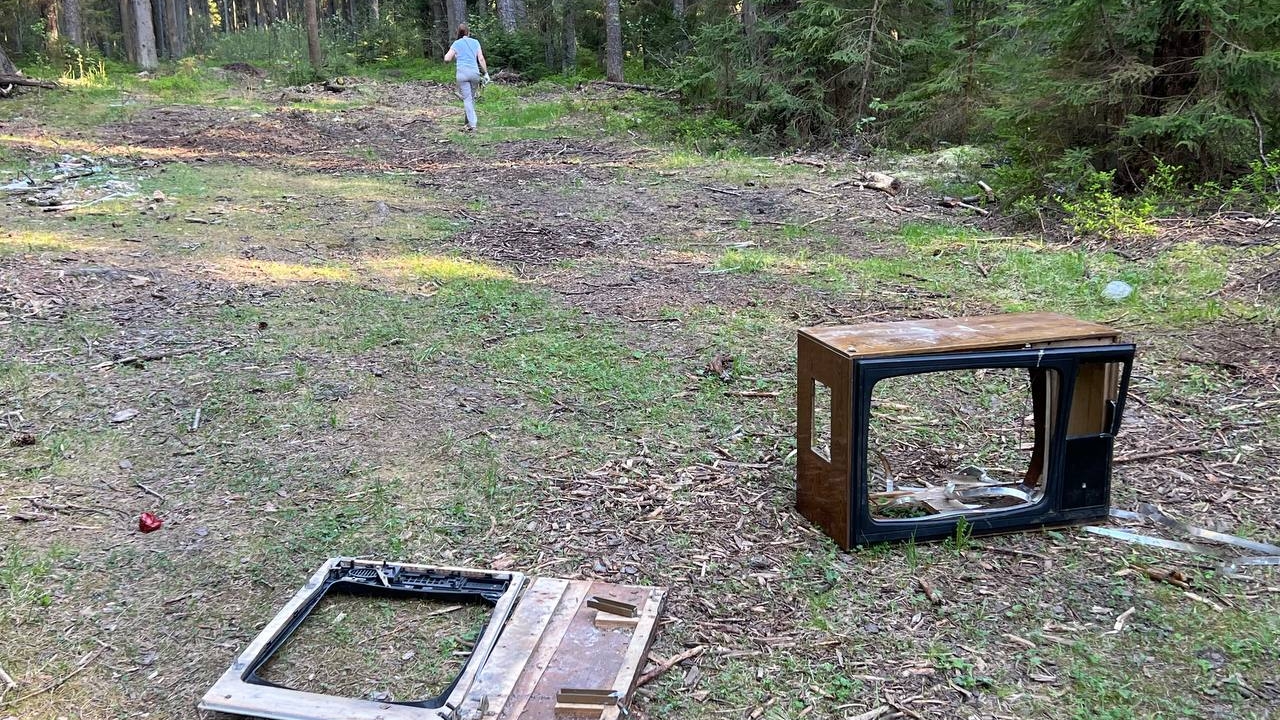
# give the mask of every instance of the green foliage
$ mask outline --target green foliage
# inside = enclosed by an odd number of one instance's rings
[[[1150,197],[1144,196],[1125,198],[1116,195],[1112,190],[1114,171],[1092,173],[1078,193],[1068,197],[1057,197],[1066,213],[1068,221],[1077,232],[1112,238],[1134,237],[1153,234],[1157,231],[1152,221],[1157,207]]]
[[[376,22],[371,22],[361,27],[350,42],[352,55],[357,62],[362,64],[385,63],[395,61],[402,61],[420,55],[423,47],[423,40],[420,28],[413,22],[389,12]]]
[[[520,73],[530,79],[537,80],[549,75],[551,71],[546,64],[546,58],[543,40],[537,32],[529,29],[521,29],[511,32],[504,31],[492,16],[473,23],[472,33],[482,44],[486,60],[492,70],[507,68]]]
[[[806,143],[818,138],[833,137],[857,127],[862,116],[859,102],[865,99],[855,85],[859,76],[851,71],[865,60],[870,21],[863,15],[829,0],[802,0],[786,16],[759,19],[755,36],[749,37],[736,17],[703,25],[695,39],[697,50],[688,60],[678,87],[693,101],[709,101],[716,110],[764,142]]]

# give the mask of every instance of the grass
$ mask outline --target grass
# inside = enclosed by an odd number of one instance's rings
[[[698,185],[767,180],[782,191],[821,179],[812,169],[728,152],[703,154],[675,141],[616,174],[571,163],[594,158],[569,151],[547,171],[564,180],[487,185],[482,198],[453,191],[448,167],[421,176],[318,172],[305,165],[174,162],[123,171],[145,197],[169,197],[156,212],[133,200],[91,207],[74,221],[15,205],[0,238],[6,305],[0,392],[15,424],[38,441],[0,453],[7,513],[37,513],[28,497],[59,508],[51,518],[0,525],[0,622],[59,631],[0,635],[2,664],[27,690],[65,676],[91,651],[102,656],[59,688],[1,713],[24,717],[111,717],[140,706],[165,719],[190,714],[173,683],[199,691],[322,558],[341,553],[488,567],[498,559],[537,573],[674,586],[657,653],[666,657],[700,643],[712,649],[642,692],[651,718],[855,716],[892,698],[923,714],[977,706],[1010,716],[1095,717],[1263,716],[1269,707],[1243,687],[1264,688],[1278,657],[1274,598],[1190,569],[1178,555],[1144,555],[1067,531],[839,551],[793,512],[794,327],[844,317],[1036,308],[1116,320],[1142,340],[1140,419],[1121,441],[1134,447],[1223,436],[1240,464],[1218,467],[1220,453],[1123,466],[1116,492],[1124,501],[1165,493],[1173,469],[1195,478],[1173,511],[1274,541],[1275,517],[1247,506],[1200,501],[1210,473],[1230,473],[1234,489],[1265,484],[1276,469],[1267,451],[1280,429],[1264,412],[1269,390],[1234,368],[1176,362],[1188,336],[1230,319],[1262,332],[1276,303],[1223,289],[1245,267],[1266,261],[1262,250],[1185,242],[1145,255],[997,237],[967,228],[921,223],[874,228],[870,245],[838,228],[820,235],[786,215],[778,226],[739,225],[760,247],[728,249],[689,240],[658,215],[636,220],[637,185],[681,193],[661,184],[673,168]],[[305,651],[293,667],[299,677],[365,694],[389,677],[405,695],[465,643],[467,622],[438,633],[375,603],[362,623],[423,631],[409,644],[362,645],[351,615],[318,631],[369,671],[340,677]],[[493,134],[444,141],[476,170],[501,174],[502,141],[564,133],[606,144],[596,112],[545,87],[490,93],[483,107]],[[580,256],[502,263],[459,251],[451,236],[565,212],[646,240]],[[211,82],[199,68],[189,77],[128,86],[146,103],[260,102]],[[1183,567],[1202,597],[1233,596],[1221,612],[1125,570],[1133,562]],[[979,418],[1007,409],[1007,388],[986,380],[963,394],[927,390]],[[35,113],[60,144],[95,121],[63,118],[63,99],[40,107],[26,96],[0,113]],[[0,142],[0,162],[10,169],[56,156],[20,138]],[[139,366],[94,367],[118,355],[154,347],[192,351]],[[920,423],[910,445],[953,446],[966,431]],[[149,285],[65,273],[87,265],[153,274]],[[50,317],[24,315],[27,289],[64,302]],[[1120,305],[1101,300],[1097,291],[1113,278],[1138,290]],[[158,510],[166,528],[145,536],[131,530],[140,510]],[[702,370],[721,351],[736,359],[727,383]],[[403,62],[399,77],[430,77],[434,64]],[[102,108],[121,101],[120,90],[84,90]],[[1105,635],[1126,607],[1137,608],[1122,634]],[[176,222],[165,215],[219,218],[217,226]],[[141,411],[130,423],[107,421],[122,406]]]
[[[879,287],[907,286],[973,300],[1003,312],[1055,310],[1101,321],[1122,313],[1140,320],[1185,326],[1231,316],[1249,317],[1274,311],[1218,300],[1217,293],[1228,282],[1227,266],[1251,252],[1184,242],[1146,259],[1130,260],[1112,252],[1091,252],[1072,247],[1060,247],[1029,239],[987,238],[966,228],[908,223],[892,237],[900,249],[897,255],[858,257],[810,250],[808,240],[792,251],[746,249],[725,251],[715,266],[740,273],[768,272],[799,277],[821,288],[839,292],[869,291]],[[1101,290],[1111,280],[1123,280],[1136,289],[1130,297],[1118,303],[1102,298]],[[783,229],[783,237],[806,237]]]

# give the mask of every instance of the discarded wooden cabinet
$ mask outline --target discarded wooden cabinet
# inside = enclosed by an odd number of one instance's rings
[[[1135,349],[1109,327],[1047,312],[805,328],[798,331],[797,509],[844,548],[887,540],[931,540],[952,536],[962,521],[975,535],[1084,522],[1105,517],[1108,513],[1113,445],[1120,426]],[[1029,396],[1034,433],[1026,470],[1018,478],[1000,483],[980,469],[966,469],[968,476],[950,474],[950,479],[906,489],[894,487],[891,474],[884,490],[873,482],[874,458],[869,458],[868,435],[876,384],[888,379],[946,371],[990,371],[1025,373],[1026,381],[1018,391]],[[891,502],[908,502],[921,509],[917,516],[897,518],[871,512]],[[815,412],[815,396],[830,400]],[[980,498],[996,498],[1001,502],[984,505]]]

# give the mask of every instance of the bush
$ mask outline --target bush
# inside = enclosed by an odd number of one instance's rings
[[[1072,197],[1056,197],[1067,214],[1068,221],[1077,232],[1114,239],[1150,235],[1156,233],[1156,227],[1152,222],[1158,205],[1149,197],[1123,198],[1113,193],[1114,171],[1092,172],[1085,181],[1081,191]]]

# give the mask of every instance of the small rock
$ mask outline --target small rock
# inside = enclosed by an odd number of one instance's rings
[[[132,408],[127,408],[118,411],[113,414],[110,421],[113,423],[121,423],[126,422],[138,416],[140,411]]]
[[[1108,283],[1104,288],[1101,295],[1106,299],[1113,301],[1120,301],[1130,296],[1134,290],[1132,286],[1125,282],[1116,280]]]
[[[133,464],[130,460],[126,458],[119,461],[119,468],[127,470],[133,468]]]
[[[408,661],[412,659],[415,655],[414,651],[411,650],[406,652],[401,656],[403,661]]]
[[[138,664],[144,667],[149,667],[154,664],[158,657],[158,652],[153,650],[146,653],[138,659]]]
[[[195,534],[200,537],[204,537],[208,535],[208,530],[204,527],[198,527],[193,530]]]

